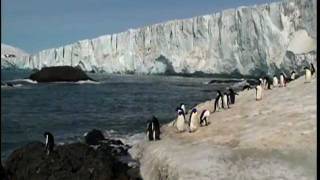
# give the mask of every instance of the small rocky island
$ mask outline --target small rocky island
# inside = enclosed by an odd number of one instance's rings
[[[26,179],[39,180],[48,179],[53,180],[70,179],[87,180],[94,179],[115,180],[119,179],[124,180],[136,180],[141,179],[139,172],[139,168],[136,162],[130,158],[128,152],[129,146],[124,144],[119,140],[114,140],[105,138],[100,130],[91,130],[85,137],[84,142],[75,142],[71,144],[59,145],[55,146],[53,153],[49,155],[46,154],[45,149],[45,143],[38,141],[29,143],[23,147],[14,151],[5,162],[4,167],[5,175],[6,179]]]
[[[93,81],[93,79],[88,76],[87,75],[81,68],[69,66],[55,66],[51,67],[45,67],[38,71],[30,75],[29,78],[30,79],[34,81],[41,82],[72,82],[89,80]]]

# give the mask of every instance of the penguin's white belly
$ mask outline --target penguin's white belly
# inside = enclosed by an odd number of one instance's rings
[[[296,79],[295,78],[295,74],[292,74],[291,77],[292,80]]]
[[[262,99],[262,88],[259,86],[258,85],[256,92],[256,99],[258,100]]]
[[[218,102],[218,109],[221,109],[222,107],[222,102],[223,104],[221,97]]]
[[[178,116],[176,126],[179,132],[180,131],[184,131],[185,125],[184,119],[183,116]]]
[[[311,71],[310,70],[306,70],[305,75],[305,80],[306,82],[310,82],[311,80]]]
[[[274,87],[278,86],[278,80],[279,79],[275,78],[273,80],[273,85]]]
[[[194,118],[191,118],[190,126],[190,130],[193,131],[197,129],[199,123],[196,117],[192,117]]]
[[[225,108],[227,108],[228,107],[227,102],[228,100],[227,95],[224,95],[223,98],[223,103]]]

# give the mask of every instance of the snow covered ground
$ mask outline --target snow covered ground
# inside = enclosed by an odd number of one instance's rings
[[[161,141],[151,142],[145,141],[135,145],[131,152],[134,157],[140,160],[141,166],[140,170],[144,179],[226,179],[308,179],[316,179],[316,78],[309,83],[305,83],[302,76],[284,88],[278,88],[263,91],[263,98],[260,102],[255,100],[255,90],[243,91],[236,98],[236,103],[230,109],[211,114],[209,119],[210,125],[206,127],[202,127],[193,133],[178,133],[168,124],[162,127]],[[205,109],[213,110],[213,101],[208,101],[197,105],[198,111]]]

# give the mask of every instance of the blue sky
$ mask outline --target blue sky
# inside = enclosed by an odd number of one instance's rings
[[[57,47],[84,39],[97,37],[106,34],[110,34],[124,31],[130,28],[137,28],[143,26],[175,19],[189,18],[195,16],[209,14],[228,8],[233,8],[244,5],[249,5],[269,3],[277,0],[179,0],[121,0],[1,0],[1,16],[2,20],[1,29],[2,42],[25,50],[30,53],[35,53],[41,50],[49,48]]]

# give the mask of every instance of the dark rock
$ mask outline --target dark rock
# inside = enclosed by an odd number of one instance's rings
[[[90,145],[97,145],[101,142],[99,141],[105,140],[105,138],[103,134],[100,130],[93,129],[92,131],[91,129],[90,133],[89,131],[85,137],[85,142]]]
[[[141,179],[140,175],[138,170],[130,170],[131,168],[125,163],[118,161],[110,152],[112,148],[106,144],[101,145],[99,148],[95,149],[86,144],[76,143],[56,146],[52,154],[47,156],[44,150],[44,144],[40,142],[33,142],[13,152],[5,162],[5,166],[6,172],[10,175],[10,179],[26,179],[41,180],[46,179],[51,180],[76,179],[80,180],[101,179],[107,180],[116,179],[114,180],[121,179],[127,180],[132,179]]]
[[[70,66],[56,66],[52,67],[45,67],[41,69],[41,70],[30,75],[29,79],[39,82],[57,82],[61,81],[74,82],[82,80],[92,80],[91,78],[86,75],[86,73],[79,68],[77,68]]]

